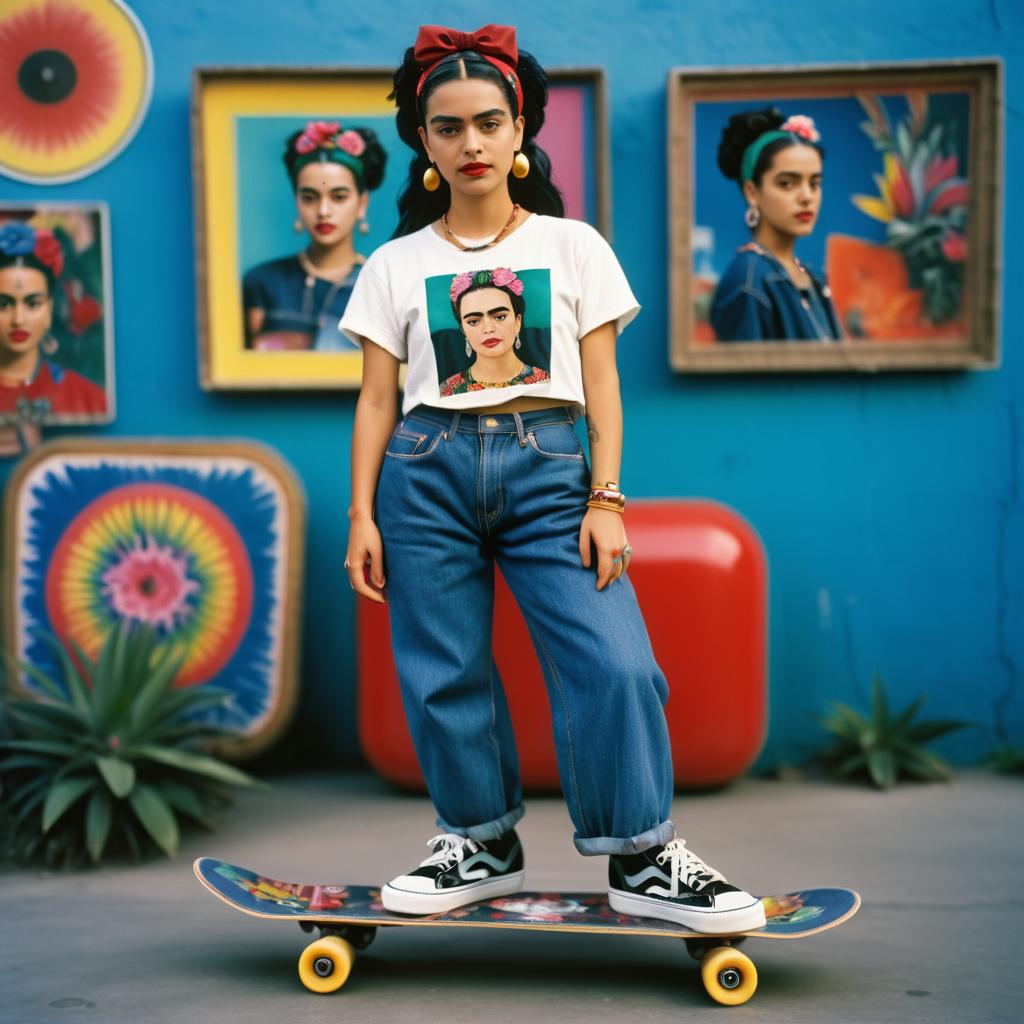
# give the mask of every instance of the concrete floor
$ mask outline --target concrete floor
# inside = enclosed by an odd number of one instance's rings
[[[738,883],[764,893],[833,883],[859,889],[865,902],[857,917],[830,933],[793,943],[748,941],[745,950],[759,966],[760,986],[749,1004],[732,1010],[712,1004],[701,988],[697,966],[678,943],[661,939],[459,930],[400,929],[382,934],[358,959],[347,986],[331,997],[312,996],[298,982],[295,963],[306,939],[294,925],[253,919],[232,911],[201,889],[191,874],[195,855],[216,855],[283,879],[378,883],[424,856],[434,820],[426,799],[399,794],[370,774],[304,775],[276,779],[271,793],[243,793],[213,835],[188,835],[177,861],[63,874],[13,870],[0,879],[0,1020],[5,1024],[90,1021],[105,1024],[219,1024],[467,1022],[653,1022],[740,1019],[750,1022],[908,1022],[990,1024],[1024,1020],[1024,980],[1012,925],[1024,909],[1019,891],[1024,830],[1021,781],[973,771],[950,785],[903,786],[888,794],[822,782],[747,780],[719,793],[678,798],[673,815],[680,833],[700,855]],[[576,855],[564,806],[557,798],[533,798],[520,828],[527,854],[527,884],[532,889],[600,889],[606,862]]]

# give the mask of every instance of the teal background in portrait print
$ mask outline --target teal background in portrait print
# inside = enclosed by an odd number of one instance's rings
[[[1007,182],[1003,213],[1002,366],[990,371],[679,375],[668,365],[667,74],[672,67],[812,64],[1002,56],[1005,61],[1005,165],[1024,167],[1024,6],[1007,0],[829,2],[810,7],[802,0],[677,0],[669,5],[623,0],[598,18],[584,0],[523,0],[503,14],[517,23],[521,46],[549,66],[603,66],[607,71],[614,247],[643,310],[618,341],[625,428],[622,485],[631,498],[700,497],[727,503],[750,522],[764,541],[769,567],[769,728],[761,768],[799,760],[823,742],[811,715],[833,699],[864,707],[873,670],[881,672],[897,707],[924,693],[928,716],[965,718],[979,726],[940,740],[937,749],[963,763],[974,762],[1001,740],[1024,745],[1024,300],[1024,256],[1015,227],[1024,222],[1024,192]],[[152,43],[156,71],[152,105],[136,137],[118,158],[80,182],[43,188],[0,178],[3,199],[104,199],[111,207],[118,418],[104,434],[257,438],[281,452],[304,482],[309,509],[299,712],[291,744],[303,753],[360,765],[356,721],[355,601],[343,574],[354,393],[207,393],[197,387],[196,308],[189,112],[192,67],[199,65],[394,66],[423,22],[473,29],[493,17],[477,3],[394,0],[385,7],[339,5],[336,0],[250,0],[243,6],[199,0],[130,0]],[[695,681],[672,699],[714,702]],[[267,167],[279,199],[289,199],[283,169]]]

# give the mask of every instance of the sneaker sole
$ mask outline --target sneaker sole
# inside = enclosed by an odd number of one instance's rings
[[[704,910],[694,910],[667,904],[664,900],[642,896],[609,888],[609,905],[616,912],[633,916],[671,921],[703,934],[732,934],[764,928],[766,921],[763,906],[759,900],[747,906],[726,911]]]
[[[523,890],[525,872],[522,871],[461,887],[456,890],[445,890],[435,893],[423,893],[400,889],[388,884],[381,889],[381,900],[386,910],[394,912],[420,915],[442,913],[479,901],[513,894]]]

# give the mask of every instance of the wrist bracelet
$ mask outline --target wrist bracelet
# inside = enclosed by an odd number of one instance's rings
[[[624,509],[624,500],[620,503],[615,503],[597,500],[588,500],[586,503],[587,507],[605,509],[622,514]]]
[[[607,501],[614,503],[624,503],[625,497],[621,492],[595,488],[590,490],[589,495],[589,500]]]

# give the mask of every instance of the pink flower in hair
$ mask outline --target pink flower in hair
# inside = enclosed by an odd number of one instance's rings
[[[303,132],[308,136],[318,145],[320,145],[329,140],[338,133],[340,126],[338,122],[313,121],[308,123]]]
[[[472,275],[468,271],[458,275],[453,279],[450,290],[450,298],[453,303],[457,302],[458,298],[471,286]]]
[[[306,154],[317,148],[317,143],[308,135],[304,133],[297,138],[295,145],[295,149],[297,153]]]
[[[350,155],[358,158],[363,154],[366,148],[366,143],[362,136],[357,132],[351,129],[343,132],[336,137],[334,141],[338,148]]]
[[[781,126],[781,130],[794,134],[810,142],[815,143],[819,141],[821,137],[815,126],[813,119],[805,115],[792,115]]]
[[[494,268],[491,274],[491,279],[494,286],[507,288],[516,295],[522,295],[524,288],[523,283],[510,268]]]

